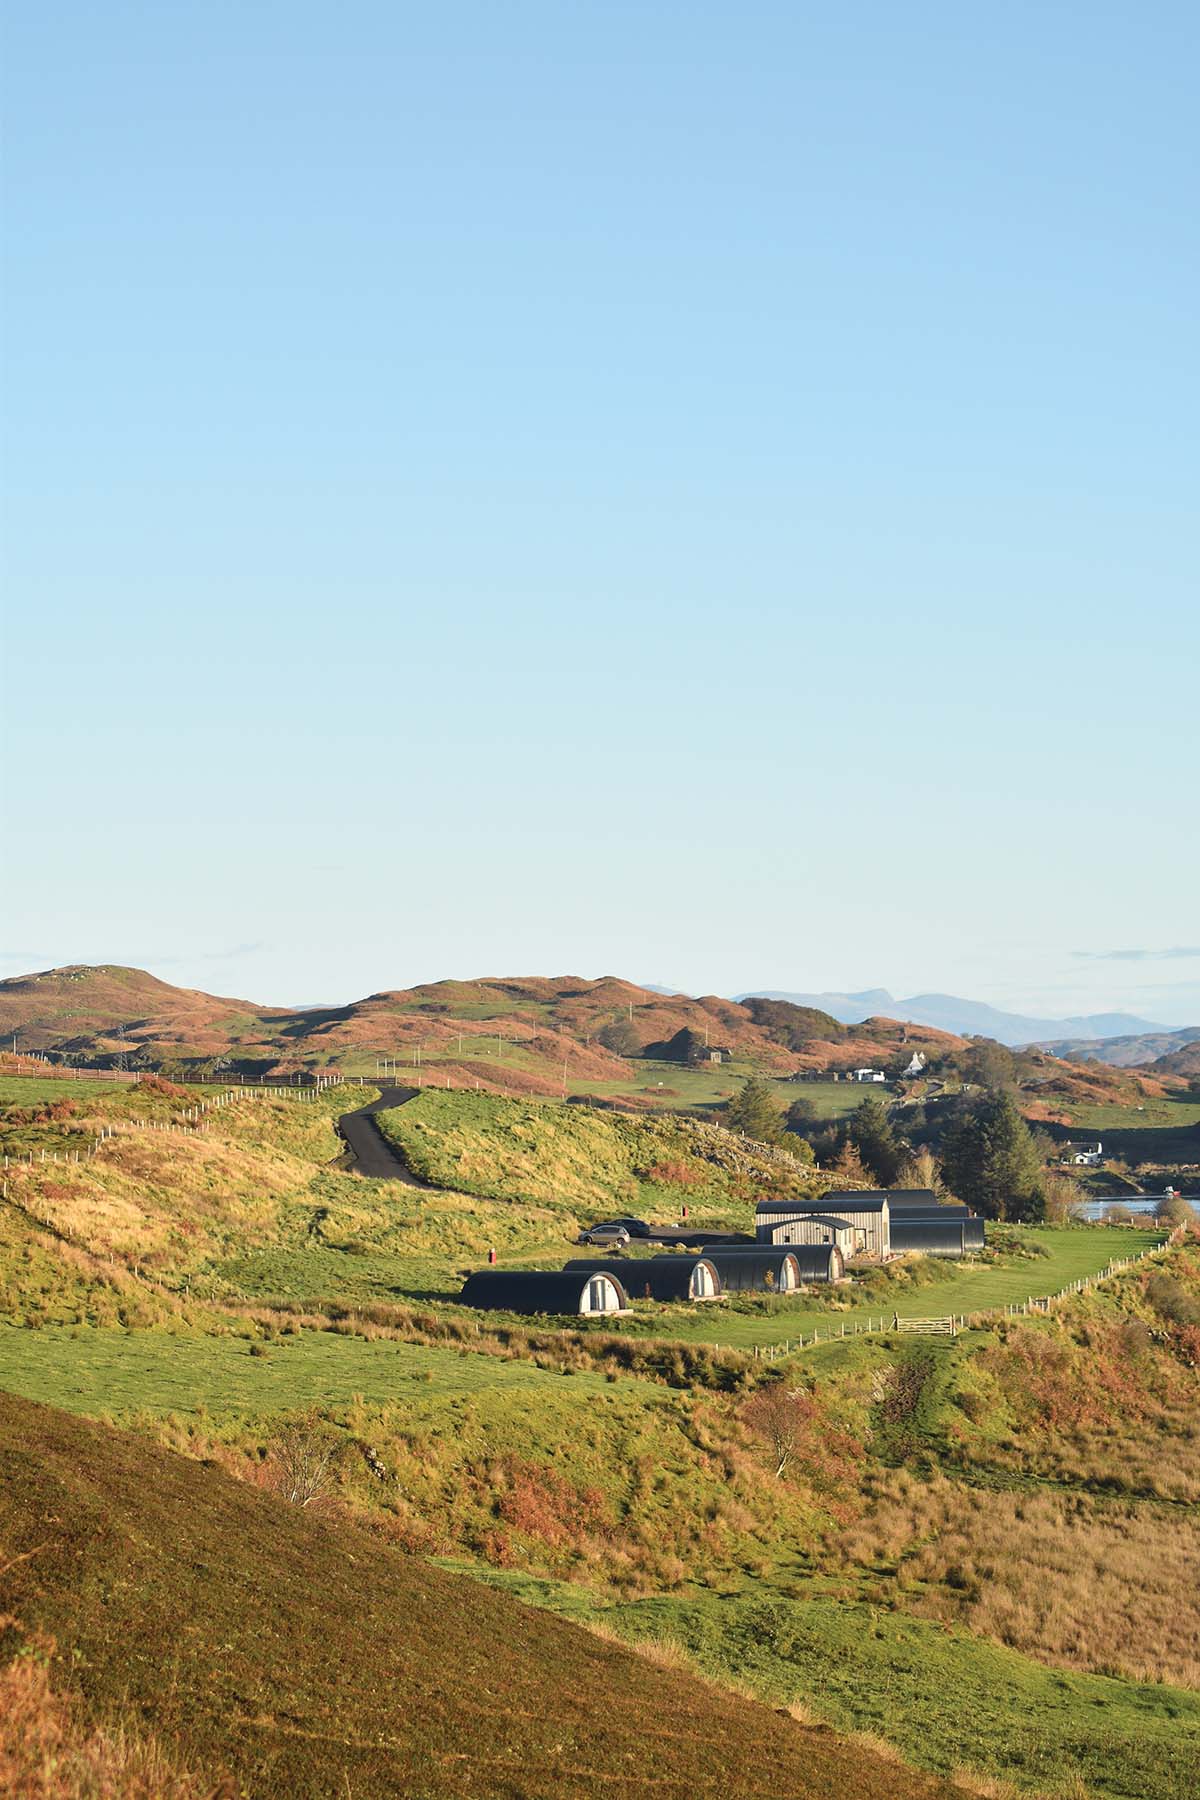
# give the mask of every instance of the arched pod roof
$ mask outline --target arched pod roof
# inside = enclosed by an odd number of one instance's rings
[[[802,1279],[797,1254],[798,1246],[776,1247],[757,1245],[724,1249],[715,1247],[706,1249],[705,1256],[715,1268],[725,1292],[765,1291],[772,1292],[786,1291],[798,1285]]]
[[[628,1307],[628,1296],[619,1278],[608,1271],[562,1270],[489,1270],[475,1272],[467,1278],[459,1297],[461,1304],[483,1309],[512,1311],[518,1313],[579,1314],[596,1310],[620,1310]],[[602,1274],[611,1285],[616,1304],[597,1309],[589,1305],[589,1285],[593,1273]]]
[[[684,1300],[715,1297],[723,1291],[720,1276],[713,1262],[705,1255],[678,1255],[651,1258],[574,1259],[566,1264],[566,1270],[611,1273],[620,1281],[631,1300],[649,1298],[660,1301]],[[707,1271],[710,1286],[707,1294],[696,1274],[701,1269]]]
[[[840,1280],[844,1272],[844,1256],[835,1244],[789,1244],[767,1248],[760,1244],[749,1246],[708,1246],[705,1252],[721,1271],[723,1259],[744,1258],[751,1255],[766,1259],[775,1256],[789,1256],[796,1266],[796,1275],[800,1282]]]
[[[927,1215],[902,1214],[891,1222],[891,1245],[894,1252],[917,1251],[936,1256],[961,1257],[966,1249],[966,1219],[951,1216],[945,1220]]]

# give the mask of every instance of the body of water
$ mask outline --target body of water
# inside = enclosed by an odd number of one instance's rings
[[[1110,1199],[1090,1201],[1079,1205],[1075,1210],[1078,1216],[1089,1221],[1103,1220],[1113,1208],[1122,1208],[1133,1214],[1152,1216],[1165,1195],[1150,1196],[1125,1198],[1115,1197]],[[1200,1217],[1200,1195],[1189,1194],[1177,1196],[1185,1200]]]

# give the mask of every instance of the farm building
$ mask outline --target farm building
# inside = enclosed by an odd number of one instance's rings
[[[984,1221],[959,1202],[940,1200],[929,1188],[889,1191],[891,1247],[894,1253],[920,1249],[929,1254],[954,1255],[985,1248]],[[934,1239],[930,1231],[918,1229],[925,1222],[946,1232],[954,1221],[963,1225],[962,1248],[957,1252],[950,1248],[936,1249],[929,1247]],[[946,1244],[952,1244],[954,1240],[950,1231]]]
[[[966,1235],[969,1215],[959,1215],[953,1208],[938,1208],[939,1216],[909,1213],[899,1215],[891,1222],[891,1242],[894,1253],[918,1251],[930,1257],[961,1258],[967,1251]]]
[[[786,1252],[795,1264],[801,1284],[844,1280],[845,1258],[836,1244],[803,1242],[772,1247]],[[750,1245],[708,1245],[705,1251],[722,1273],[722,1279],[727,1289],[731,1284],[725,1268],[734,1258],[759,1259],[770,1254],[763,1245]]]
[[[884,1083],[886,1079],[884,1071],[869,1067],[852,1070],[849,1077],[857,1083]]]
[[[852,1255],[856,1258],[883,1262],[891,1255],[889,1202],[887,1194],[845,1192],[837,1191],[836,1196],[826,1195],[820,1200],[760,1200],[756,1209],[756,1238],[763,1243],[787,1242],[781,1229],[791,1226],[796,1219],[827,1214],[830,1206],[836,1206],[835,1217],[844,1219],[853,1231]]]
[[[539,1313],[584,1315],[617,1313],[628,1309],[628,1297],[620,1279],[607,1271],[565,1270],[560,1271],[528,1270],[505,1271],[490,1269],[476,1272],[467,1278],[459,1297],[462,1304],[482,1309],[531,1314]]]
[[[704,1255],[640,1258],[576,1259],[565,1264],[568,1271],[608,1273],[620,1281],[631,1300],[646,1298],[662,1301],[713,1299],[722,1293],[722,1283],[713,1263]]]
[[[731,1249],[707,1249],[704,1256],[715,1268],[725,1292],[789,1292],[800,1286],[802,1277],[797,1254],[789,1248],[775,1248],[767,1244]]]
[[[772,1238],[772,1242],[793,1247],[797,1245],[834,1245],[847,1261],[854,1253],[854,1228],[846,1218],[828,1214],[807,1213],[795,1215],[777,1229]]]

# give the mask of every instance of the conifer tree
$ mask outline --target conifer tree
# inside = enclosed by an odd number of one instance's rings
[[[980,1214],[990,1218],[1030,1220],[1044,1216],[1042,1173],[1036,1145],[1011,1093],[998,1091],[989,1093],[948,1128],[942,1146],[942,1172],[953,1194]]]

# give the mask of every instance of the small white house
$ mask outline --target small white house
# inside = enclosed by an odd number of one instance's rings
[[[902,1076],[911,1078],[918,1076],[922,1073],[926,1065],[926,1057],[921,1053],[915,1050],[910,1061],[902,1071]]]
[[[863,1068],[852,1071],[852,1079],[857,1082],[862,1082],[884,1083],[886,1078],[883,1071],[872,1068]]]
[[[1084,1145],[1073,1153],[1071,1160],[1074,1166],[1097,1167],[1101,1165],[1103,1158],[1103,1147],[1101,1141],[1097,1141],[1093,1144]]]

